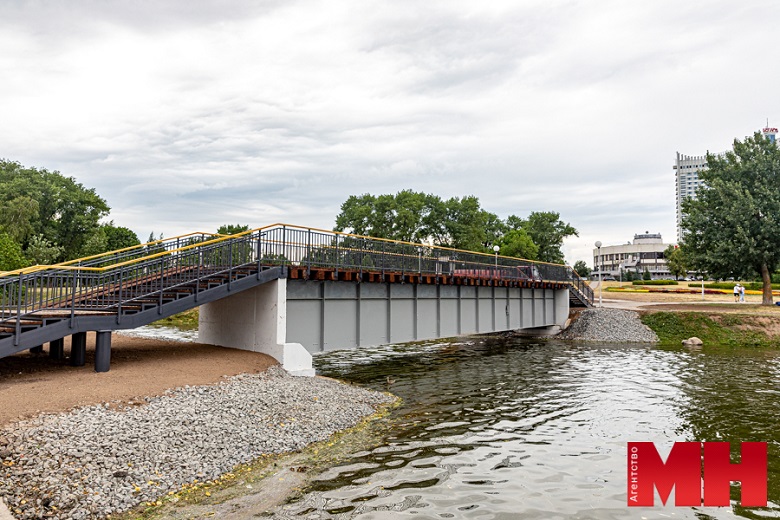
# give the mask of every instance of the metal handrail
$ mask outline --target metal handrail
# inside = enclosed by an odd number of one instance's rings
[[[0,326],[14,328],[18,335],[24,321],[43,311],[68,312],[72,319],[77,311],[115,312],[118,320],[129,303],[156,295],[154,300],[161,301],[164,292],[202,279],[219,275],[228,276],[230,282],[242,266],[301,266],[309,270],[319,268],[342,270],[393,272],[409,274],[486,278],[496,280],[521,280],[563,282],[575,288],[590,302],[594,295],[589,286],[568,266],[421,244],[390,240],[277,223],[233,235],[194,233],[68,262],[0,275]]]

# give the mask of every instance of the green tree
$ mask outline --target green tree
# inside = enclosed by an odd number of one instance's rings
[[[141,244],[136,234],[128,228],[114,226],[113,222],[101,225],[85,242],[80,253],[83,257],[96,255],[107,252],[122,249]]]
[[[675,277],[675,279],[686,276],[689,269],[687,263],[684,252],[680,248],[670,245],[665,249],[664,254],[670,273]]]
[[[573,226],[560,220],[560,215],[556,212],[532,212],[525,221],[515,216],[510,216],[508,221],[512,220],[514,225],[521,225],[539,248],[538,257],[539,261],[562,264],[565,260],[561,249],[564,239],[570,236],[579,236],[578,232]]]
[[[228,235],[232,235],[247,231],[250,229],[248,225],[234,224],[236,225],[228,224],[224,224],[218,228],[217,233],[218,234]]]
[[[575,262],[573,267],[574,271],[582,278],[587,278],[590,276],[591,270],[583,260],[579,260]]]
[[[40,235],[53,244],[63,249],[58,260],[73,258],[80,252],[84,244],[99,226],[99,220],[108,213],[109,208],[105,201],[95,193],[94,189],[88,189],[70,177],[66,177],[55,171],[51,172],[44,169],[26,168],[15,162],[0,160],[0,229],[14,236],[22,247],[26,247],[31,236]]]
[[[25,267],[29,264],[23,255],[21,245],[12,238],[8,233],[0,232],[0,271],[10,271]]]
[[[699,189],[697,199],[686,199],[681,207],[684,214],[681,225],[684,235],[683,251],[694,269],[705,271],[714,277],[744,279],[759,274],[763,284],[762,305],[772,305],[771,275],[780,265],[780,148],[758,132],[742,141],[735,140],[731,151],[719,156],[707,154],[708,168],[699,174],[705,185]]]
[[[497,243],[500,247],[500,254],[504,256],[535,260],[538,254],[538,248],[524,229],[520,228],[507,231],[503,236],[498,239]]]
[[[642,277],[643,280],[648,281],[652,278],[648,268],[645,268]]]
[[[106,235],[106,246],[108,251],[112,251],[140,245],[140,241],[135,232],[126,227],[116,226],[111,221],[111,223],[101,226]]]
[[[25,254],[28,259],[35,265],[46,265],[54,263],[62,254],[62,248],[53,244],[42,235],[35,235],[30,238]]]

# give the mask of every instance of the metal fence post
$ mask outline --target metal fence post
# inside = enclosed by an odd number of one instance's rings
[[[70,324],[70,328],[73,328],[75,324],[74,322],[75,318],[75,290],[77,283],[76,276],[78,271],[74,270],[73,272],[71,292],[71,311]]]
[[[233,245],[234,239],[230,239],[228,242],[228,249],[229,247],[228,256],[228,275],[227,290],[230,291],[231,289],[232,274],[233,254]]]

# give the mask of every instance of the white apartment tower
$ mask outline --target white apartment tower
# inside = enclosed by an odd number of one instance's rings
[[[699,173],[703,170],[707,168],[706,156],[692,156],[682,155],[677,151],[676,163],[673,167],[675,171],[676,197],[676,209],[677,239],[679,244],[682,240],[681,220],[683,216],[681,208],[682,202],[685,198],[696,198],[696,190],[704,184],[699,178]],[[761,133],[773,143],[777,143],[776,137],[779,129],[770,127],[764,127]]]
[[[677,238],[678,242],[682,241],[681,219],[683,215],[681,207],[682,201],[686,198],[696,198],[696,189],[700,186],[702,181],[699,178],[699,172],[707,168],[706,156],[693,156],[681,155],[678,151],[674,167],[675,171],[676,197],[676,210]]]

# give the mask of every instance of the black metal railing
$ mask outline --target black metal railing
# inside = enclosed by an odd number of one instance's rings
[[[25,324],[43,312],[73,318],[76,313],[85,311],[115,313],[120,321],[124,309],[135,301],[151,302],[157,299],[161,308],[166,291],[186,286],[193,288],[196,302],[203,281],[218,276],[228,284],[249,267],[258,272],[268,266],[286,266],[310,269],[325,268],[338,272],[342,270],[477,278],[507,281],[517,280],[563,282],[576,289],[590,303],[593,299],[593,292],[571,267],[486,254],[346,234],[282,224],[275,224],[235,235],[221,236],[197,233],[151,243],[61,264],[41,266],[0,274],[0,330],[13,330],[17,338]]]

